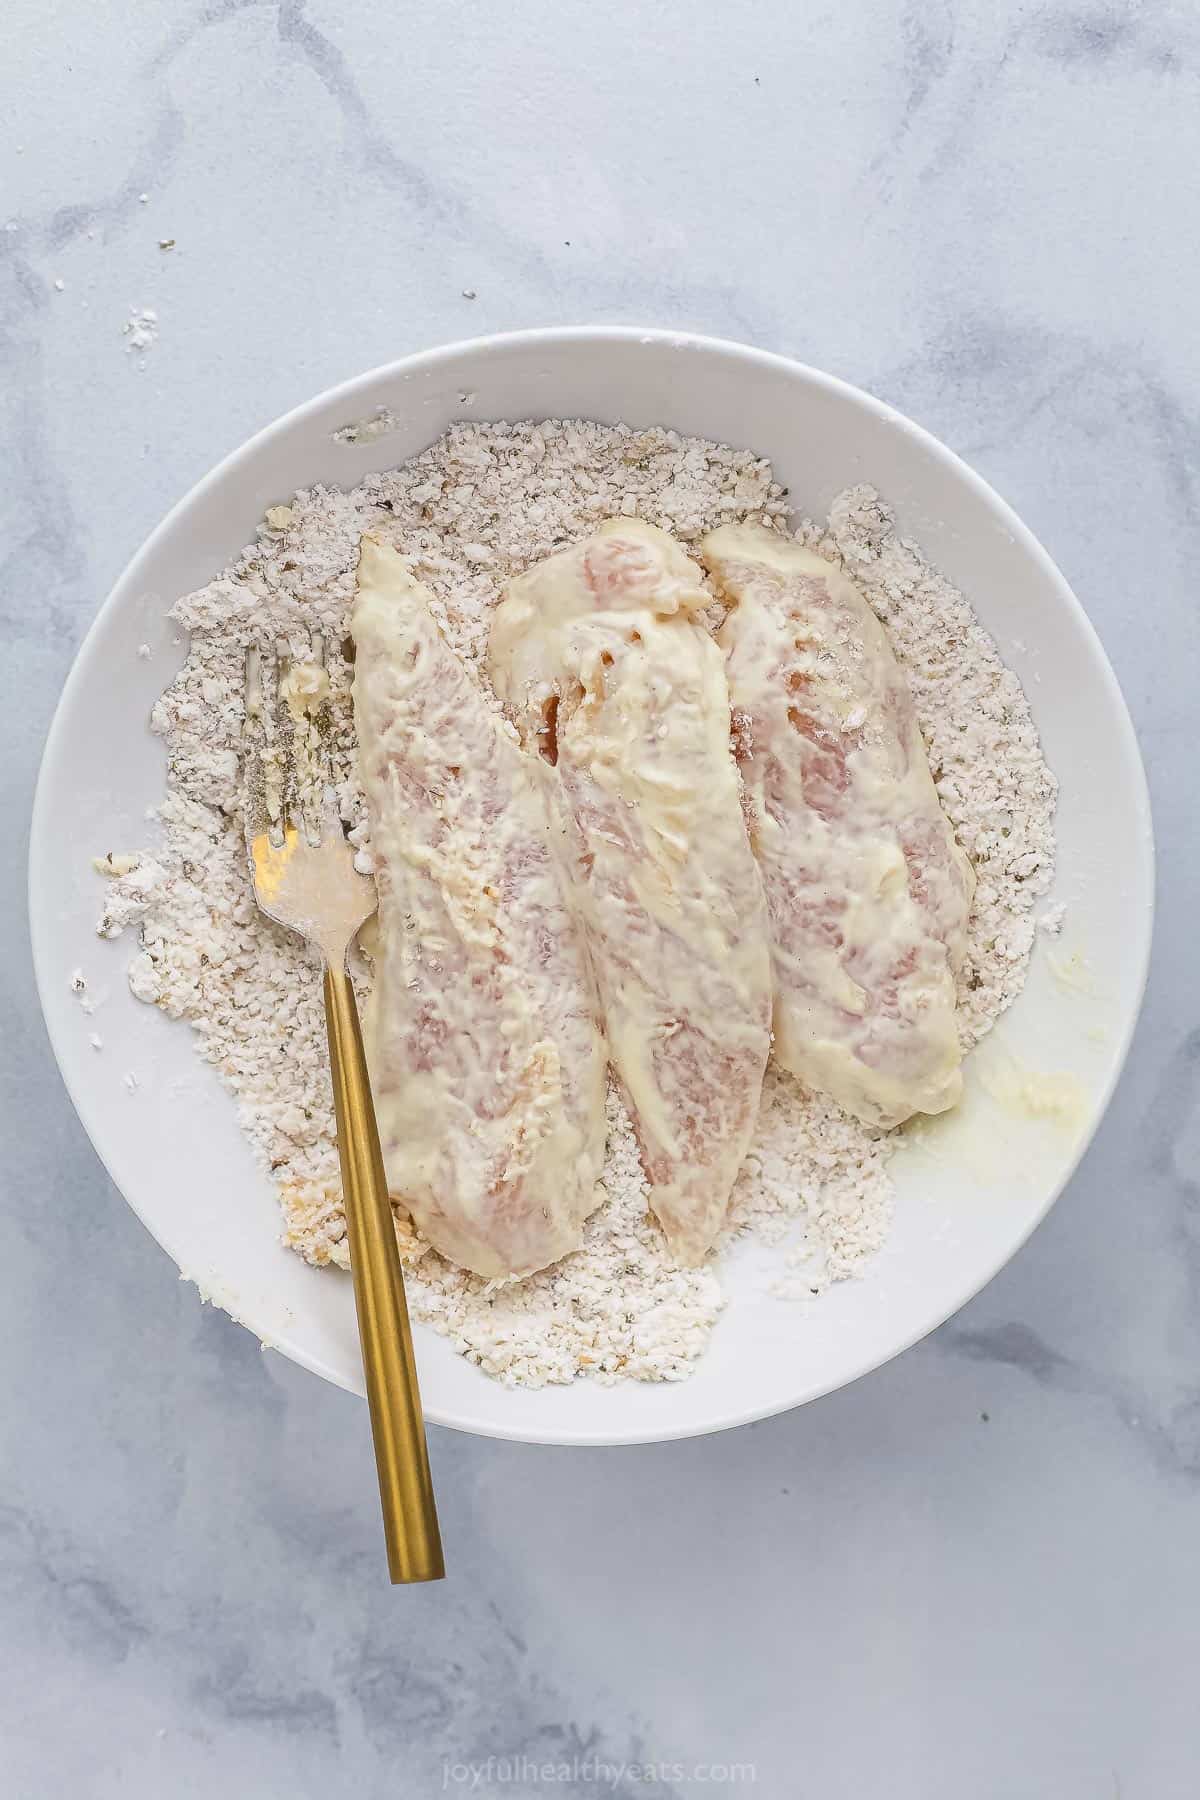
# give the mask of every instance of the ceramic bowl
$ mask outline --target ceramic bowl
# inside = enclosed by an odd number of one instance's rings
[[[891,1239],[864,1275],[807,1304],[770,1297],[774,1252],[748,1242],[721,1269],[729,1304],[694,1375],[679,1384],[506,1388],[478,1371],[429,1330],[417,1330],[421,1380],[429,1419],[475,1432],[566,1444],[637,1442],[711,1431],[790,1408],[851,1381],[921,1338],[979,1290],[1016,1252],[1062,1190],[1098,1123],[1125,1058],[1143,989],[1152,922],[1152,844],[1146,786],[1130,720],[1108,662],[1082,608],[1039,543],[977,474],[920,428],[866,394],[809,368],[745,346],[662,332],[604,328],[536,331],[446,346],[351,379],[272,424],[220,464],[162,521],[116,584],[78,654],[49,735],[35,804],[30,855],[31,922],[37,976],[51,1041],[76,1109],[113,1180],[186,1277],[266,1342],[332,1382],[362,1391],[352,1298],[346,1275],[312,1268],[279,1246],[277,1205],[238,1128],[232,1101],[194,1051],[191,1030],[131,998],[124,975],[134,945],[95,937],[103,883],[90,868],[92,854],[147,842],[146,814],[163,793],[163,748],[146,727],[151,707],[184,653],[166,610],[179,595],[208,581],[252,536],[265,507],[316,481],[349,486],[429,445],[453,420],[577,416],[703,435],[769,455],[799,514],[823,515],[839,490],[864,479],[879,488],[932,561],[964,590],[1028,693],[1047,757],[1060,782],[1056,896],[1067,908],[1058,961],[1039,950],[1023,994],[968,1066],[965,1104],[893,1160],[897,1203]],[[1071,1120],[1024,1115],[991,1096],[987,1057],[1072,1078],[1082,1102]],[[87,1017],[70,987],[74,969],[84,970],[98,1013]],[[348,443],[338,428],[380,416],[389,429]],[[1091,972],[1084,981],[1060,981],[1063,958]]]

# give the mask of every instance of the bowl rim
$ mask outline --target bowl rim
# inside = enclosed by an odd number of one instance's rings
[[[659,1442],[712,1434],[787,1412],[852,1384],[923,1340],[983,1290],[1026,1244],[1074,1176],[1103,1119],[1124,1069],[1144,1002],[1153,939],[1156,892],[1156,860],[1150,795],[1138,740],[1124,696],[1095,627],[1057,564],[1004,498],[961,457],[921,425],[866,390],[794,358],[729,339],[663,327],[587,324],[528,328],[456,340],[411,353],[334,384],[278,416],[224,455],[174,503],[124,565],[77,647],[46,734],[34,790],[28,842],[26,898],[36,991],[58,1072],[95,1154],[124,1200],[162,1249],[181,1267],[170,1246],[113,1174],[90,1123],[92,1109],[68,1074],[48,997],[51,979],[49,946],[33,893],[47,832],[49,771],[105,621],[176,526],[214,486],[234,476],[272,442],[333,405],[352,415],[357,401],[379,387],[428,372],[462,355],[600,341],[715,352],[815,386],[871,413],[909,437],[989,507],[1004,529],[1050,580],[1090,644],[1130,771],[1141,828],[1136,849],[1148,897],[1143,929],[1136,944],[1135,1003],[1129,1007],[1106,1083],[1096,1096],[1092,1117],[1060,1179],[1048,1189],[1042,1205],[997,1263],[967,1280],[955,1299],[883,1355],[871,1353],[797,1400],[728,1409],[707,1425],[601,1434],[506,1427],[492,1419],[424,1407],[427,1422],[470,1434],[522,1442],[597,1447]],[[270,1346],[314,1374],[361,1398],[363,1388],[274,1328]],[[237,1314],[236,1321],[262,1337],[253,1317]]]

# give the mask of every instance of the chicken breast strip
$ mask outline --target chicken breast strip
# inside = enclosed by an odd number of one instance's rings
[[[613,519],[586,541],[545,561],[513,582],[492,623],[491,675],[528,745],[537,749],[564,823],[564,846],[600,989],[611,1059],[628,1101],[656,1214],[678,1259],[691,1266],[703,1259],[725,1216],[729,1193],[753,1132],[769,1048],[770,970],[763,888],[748,840],[730,739],[729,705],[721,654],[697,612],[711,603],[697,568],[666,534],[635,519]]]
[[[721,632],[754,844],[766,886],[776,989],[774,1054],[780,1064],[866,1122],[891,1128],[916,1112],[938,1113],[954,1105],[961,1093],[960,1050],[955,1017],[955,976],[963,957],[974,875],[940,807],[909,690],[882,627],[852,580],[817,554],[761,526],[728,525],[702,539],[700,554],[732,605]]]
[[[354,708],[379,892],[379,953],[365,1034],[388,1182],[431,1244],[454,1262],[487,1277],[525,1273],[550,1264],[578,1246],[584,1221],[596,1204],[605,1143],[605,1053],[595,986],[558,859],[552,855],[546,802],[533,765],[438,631],[423,590],[394,549],[368,536],[362,540],[352,627],[356,646]]]

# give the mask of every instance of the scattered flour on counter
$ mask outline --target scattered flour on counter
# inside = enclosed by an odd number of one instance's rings
[[[192,635],[188,658],[152,715],[169,754],[160,846],[136,859],[113,859],[100,934],[141,926],[130,974],[134,994],[195,1027],[199,1049],[234,1095],[245,1132],[280,1193],[285,1241],[313,1264],[347,1263],[317,958],[257,912],[248,879],[238,778],[245,656],[253,644],[268,668],[277,648],[303,663],[320,636],[331,695],[315,722],[327,746],[350,839],[369,869],[369,829],[355,772],[347,625],[359,536],[368,529],[394,540],[430,591],[439,626],[481,685],[490,614],[509,578],[615,513],[642,516],[689,543],[721,521],[748,518],[785,529],[788,504],[767,463],[752,454],[666,432],[553,421],[538,424],[458,424],[426,452],[348,492],[314,487],[269,510],[256,542],[204,588],[178,602],[171,616]],[[1034,934],[1034,905],[1052,879],[1054,783],[1042,759],[1026,700],[963,598],[897,534],[891,514],[870,488],[841,496],[827,526],[802,525],[798,535],[849,568],[878,612],[909,675],[944,807],[976,864],[979,889],[959,998],[964,1044],[975,1043],[1021,988]],[[588,1223],[580,1252],[526,1280],[489,1283],[443,1260],[396,1214],[412,1312],[490,1374],[509,1384],[686,1377],[721,1312],[720,1254],[698,1271],[674,1268],[653,1218],[627,1115],[610,1094],[605,1202]],[[887,1234],[892,1192],[887,1166],[896,1138],[865,1127],[772,1068],[768,1073],[759,1130],[736,1187],[719,1253],[749,1232],[780,1245],[778,1292],[808,1296],[860,1271]],[[361,998],[369,987],[370,965],[362,956],[354,972]]]
[[[126,351],[139,354],[139,367],[144,367],[144,353],[156,345],[159,334],[159,318],[156,309],[131,307],[129,316],[122,326],[122,332],[126,339]]]

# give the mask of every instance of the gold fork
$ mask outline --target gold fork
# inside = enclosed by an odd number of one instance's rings
[[[268,917],[296,932],[320,951],[324,965],[324,999],[352,1277],[381,1498],[389,1571],[393,1583],[433,1580],[445,1575],[403,1279],[354,994],[346,964],[350,946],[378,903],[373,879],[357,873],[328,780],[322,781],[312,753],[320,739],[312,716],[324,702],[319,681],[306,700],[264,705],[261,651],[250,649],[246,666],[246,839],[257,904]],[[308,778],[299,780],[280,753],[279,735],[291,720],[294,752],[308,761]],[[277,673],[291,682],[293,671],[281,646]],[[319,640],[312,669],[320,674]]]

